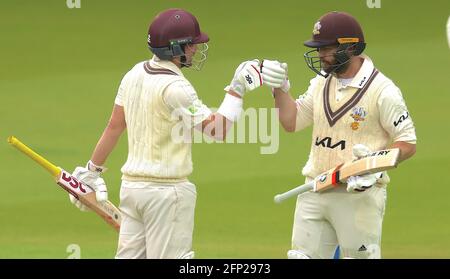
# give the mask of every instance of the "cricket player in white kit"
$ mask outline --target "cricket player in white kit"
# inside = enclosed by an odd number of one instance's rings
[[[191,143],[173,139],[173,130],[180,123],[190,129],[195,128],[214,138],[223,139],[231,125],[241,114],[243,102],[242,98],[245,92],[261,86],[262,80],[259,71],[259,60],[242,62],[237,69],[230,85],[225,88],[227,92],[217,113],[212,113],[208,107],[201,102],[194,88],[183,75],[181,68],[186,67],[200,69],[207,56],[208,34],[201,32],[196,18],[188,12],[180,9],[169,9],[156,16],[149,27],[148,44],[154,55],[152,59],[136,64],[124,77],[119,88],[111,118],[96,147],[86,168],[78,167],[73,175],[96,190],[98,202],[107,199],[106,185],[100,175],[105,169],[103,165],[123,131],[127,128],[128,140],[128,158],[121,170],[123,174],[120,195],[120,209],[122,213],[122,221],[116,258],[193,258],[192,243],[196,197],[196,186],[187,180],[193,169],[191,158]],[[82,204],[71,197],[72,202],[81,209],[85,209]]]
[[[399,148],[401,152],[400,161],[406,160],[415,153],[416,138],[414,125],[399,88],[376,68],[370,58],[362,54],[366,45],[361,27],[353,16],[342,12],[331,12],[324,15],[315,23],[311,40],[305,42],[306,46],[314,49],[304,54],[307,65],[318,75],[310,81],[308,90],[295,101],[289,94],[290,85],[287,76],[287,64],[264,59],[261,72],[265,84],[271,85],[282,126],[289,132],[297,132],[313,124],[311,149],[308,160],[302,172],[308,182],[323,172],[351,159],[364,156],[371,151],[389,148]],[[349,177],[346,185],[323,192],[308,192],[298,196],[294,220],[292,240],[292,249],[288,253],[288,258],[298,259],[317,258],[332,258],[336,245],[340,246],[342,258],[381,258],[380,248],[383,218],[386,198],[386,187],[389,182],[387,172]]]

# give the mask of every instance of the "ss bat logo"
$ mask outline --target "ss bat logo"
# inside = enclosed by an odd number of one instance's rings
[[[63,171],[62,174],[61,179],[68,183],[68,185],[75,189],[79,188],[82,193],[86,193],[86,189],[84,188],[82,183],[77,180],[77,179],[66,172]]]
[[[247,83],[252,84],[253,82],[253,81],[250,75],[246,75],[245,78],[247,82]]]

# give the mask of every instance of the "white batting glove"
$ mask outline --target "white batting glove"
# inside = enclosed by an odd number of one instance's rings
[[[450,15],[447,22],[447,36],[449,48],[450,48]]]
[[[226,86],[224,90],[228,92],[231,89],[242,97],[243,97],[246,92],[251,91],[261,86],[263,83],[262,77],[260,73],[260,67],[258,58],[253,60],[247,61],[242,63],[238,66],[236,70],[233,78],[230,85]]]
[[[372,152],[369,147],[365,146],[367,145],[359,144],[355,144],[352,149],[353,155],[353,159],[359,159],[365,157],[371,153]]]
[[[95,180],[95,182],[91,185],[94,185],[90,187],[94,189],[98,189],[98,191],[96,190],[96,197],[97,201],[101,202],[104,197],[107,201],[107,194],[105,181],[100,177]],[[79,209],[82,211],[90,211],[90,209],[79,200],[73,196],[74,195],[69,194],[69,198],[72,204],[73,204]],[[99,201],[98,193],[102,193]],[[106,192],[106,197],[103,196]]]
[[[89,208],[76,198],[70,194],[69,193],[69,198],[72,204],[74,204],[79,210],[84,211],[89,211]]]
[[[288,77],[288,67],[287,63],[282,63],[278,61],[274,60],[263,60],[261,66],[261,73],[263,78],[264,84],[265,84],[272,88],[279,88],[285,93],[289,92],[290,88],[290,83]]]
[[[373,186],[382,175],[382,172],[357,176],[352,176],[347,179],[347,192],[351,192],[353,193],[358,192],[362,192],[368,189]],[[366,146],[362,144],[355,144],[352,149],[353,153],[354,159],[359,159],[365,157],[371,153],[371,150]]]
[[[108,200],[108,194],[106,185],[104,180],[99,175],[107,170],[103,166],[98,166],[89,161],[85,167],[77,167],[72,174],[79,181],[85,184],[90,187],[95,191],[96,195],[96,200],[99,202],[103,202]]]
[[[359,176],[352,176],[347,179],[347,192],[351,192],[353,193],[358,192],[362,192],[372,187],[377,181],[381,176],[381,172],[378,173]]]

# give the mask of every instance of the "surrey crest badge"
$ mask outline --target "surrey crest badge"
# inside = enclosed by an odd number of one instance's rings
[[[321,25],[319,20],[318,22],[315,23],[313,30],[313,35],[316,35],[320,34]]]
[[[352,109],[352,113],[350,115],[353,119],[354,120],[351,124],[350,127],[355,131],[359,129],[360,122],[364,121],[367,114],[363,107],[356,107]]]

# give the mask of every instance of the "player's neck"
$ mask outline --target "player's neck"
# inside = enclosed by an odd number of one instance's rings
[[[181,68],[181,63],[179,58],[175,58],[170,61],[175,64],[180,70]]]
[[[337,75],[335,76],[340,79],[347,79],[355,77],[356,75],[359,71],[362,66],[364,60],[362,57],[356,56],[352,56],[348,67],[344,72],[335,74]]]

